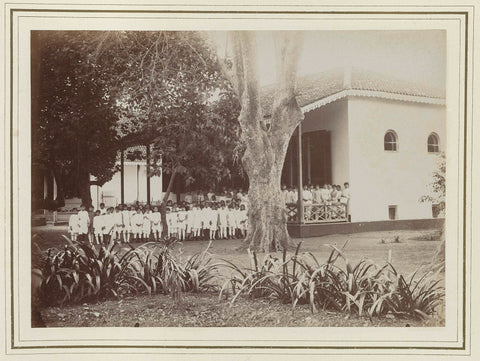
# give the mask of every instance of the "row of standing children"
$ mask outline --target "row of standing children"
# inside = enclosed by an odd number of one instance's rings
[[[247,213],[245,205],[232,202],[228,204],[224,201],[218,202],[208,202],[177,208],[178,207],[167,208],[167,223],[169,236],[176,236],[181,240],[185,240],[190,239],[194,240],[199,239],[207,239],[211,240],[220,239],[233,239],[239,237],[245,237],[247,230]]]
[[[162,229],[161,214],[158,207],[135,207],[122,205],[106,208],[102,202],[99,209],[94,212],[92,206],[87,213],[83,205],[78,213],[71,216],[69,222],[69,232],[72,239],[84,242],[88,241],[93,244],[107,243],[112,239],[116,241],[128,243],[132,240],[139,242],[149,241],[152,237],[157,242],[162,236]],[[247,218],[245,205],[239,205],[232,202],[227,206],[224,201],[217,203],[208,202],[180,207],[173,206],[168,208],[166,213],[167,233],[169,237],[176,237],[180,240],[199,239],[220,239],[245,237],[247,228]]]

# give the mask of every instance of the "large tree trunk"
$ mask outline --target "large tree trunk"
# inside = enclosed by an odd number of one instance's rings
[[[78,187],[79,195],[82,201],[82,204],[88,209],[91,205],[92,207],[92,202],[90,186],[90,176],[88,172],[82,172],[80,175],[78,183]]]
[[[255,175],[249,176],[250,184],[248,195],[249,204],[248,213],[249,230],[245,242],[252,250],[268,252],[273,252],[291,246],[291,241],[287,229],[285,206],[284,200],[280,188],[280,178],[276,169],[271,169],[272,177],[267,183],[264,178]]]
[[[270,118],[265,119],[262,110],[258,80],[255,33],[246,31],[232,33],[233,67],[233,75],[226,73],[232,83],[241,103],[241,111],[238,119],[242,129],[242,140],[246,146],[245,154],[242,159],[243,166],[249,178],[248,205],[248,235],[245,241],[251,249],[268,252],[285,249],[292,245],[287,230],[287,220],[285,206],[281,191],[281,174],[290,138],[299,122],[303,120],[303,114],[297,103],[294,92],[296,79],[296,71],[300,54],[301,38],[297,32],[285,32],[279,40],[280,57],[277,70],[278,81]]]

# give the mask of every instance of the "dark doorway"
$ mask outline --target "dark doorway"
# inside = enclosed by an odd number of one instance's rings
[[[323,130],[305,133],[302,136],[303,164],[304,184],[320,185],[321,186],[325,184],[331,184],[331,155],[330,132]]]
[[[325,130],[302,133],[302,158],[303,184],[322,185],[326,183],[331,185],[331,151],[330,132]],[[282,184],[292,187],[297,187],[298,183],[298,134],[296,130],[293,135],[290,141],[285,159],[282,175]]]

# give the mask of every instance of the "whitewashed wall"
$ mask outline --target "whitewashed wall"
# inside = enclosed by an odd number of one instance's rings
[[[146,173],[146,167],[145,163],[135,162],[125,162],[124,167],[124,191],[125,203],[130,204],[137,201],[142,202],[146,202],[147,198]],[[113,175],[112,179],[101,187],[93,186],[91,188],[92,202],[95,207],[102,201],[108,206],[115,206],[121,202],[121,188],[120,171]],[[162,185],[162,176],[154,176],[150,178],[150,194],[152,202],[159,201],[163,198]]]
[[[413,219],[432,218],[431,204],[418,202],[420,197],[428,193],[427,184],[432,181],[432,172],[435,170],[437,155],[427,152],[427,138],[431,132],[436,132],[440,139],[440,150],[446,144],[445,119],[445,107],[409,102],[392,101],[382,99],[351,97],[348,103],[350,148],[349,153],[350,160],[351,210],[352,222],[389,220],[388,205],[397,205],[397,219]],[[384,151],[384,134],[390,128],[398,134],[398,152]]]

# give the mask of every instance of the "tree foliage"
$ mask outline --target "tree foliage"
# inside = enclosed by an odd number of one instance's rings
[[[232,165],[240,129],[234,121],[238,114],[238,104],[229,85],[221,76],[215,53],[207,46],[202,34],[195,32],[180,32],[92,31],[84,32],[69,31],[65,32],[39,32],[35,33],[34,48],[38,51],[33,72],[38,79],[38,85],[34,90],[34,116],[32,121],[34,162],[49,172],[53,172],[62,192],[67,196],[80,196],[86,204],[91,202],[89,191],[89,174],[93,174],[101,185],[113,176],[117,151],[132,145],[152,145],[150,175],[162,172],[169,174],[183,173],[187,182],[214,183],[230,175]]]
[[[52,32],[35,32],[32,37],[32,45],[34,52],[32,71],[32,79],[36,80],[32,89],[32,103],[34,104],[32,114],[32,153],[33,163],[39,166],[47,173],[53,173],[57,183],[59,198],[80,196],[85,204],[91,203],[90,192],[90,174],[96,176],[101,184],[111,178],[114,168],[117,146],[116,119],[113,100],[108,96],[108,91],[101,79],[97,77],[88,63],[87,55],[92,46],[84,32]]]
[[[446,163],[445,154],[441,153],[438,157],[437,162],[437,169],[433,173],[433,179],[429,186],[430,190],[430,194],[422,196],[420,199],[421,202],[430,202],[434,204],[438,205],[439,211],[443,211],[445,208],[446,184]]]
[[[231,164],[239,137],[239,129],[236,119],[240,108],[229,83],[225,81],[220,71],[215,53],[207,44],[202,34],[197,32],[106,32],[101,35],[96,51],[92,53],[91,60],[109,82],[112,96],[116,99],[119,119],[118,128],[125,140],[125,144],[152,144],[150,175],[162,172],[174,176],[179,173],[183,174],[187,184],[195,183],[199,186],[213,184],[230,175],[231,169],[226,166]]]

